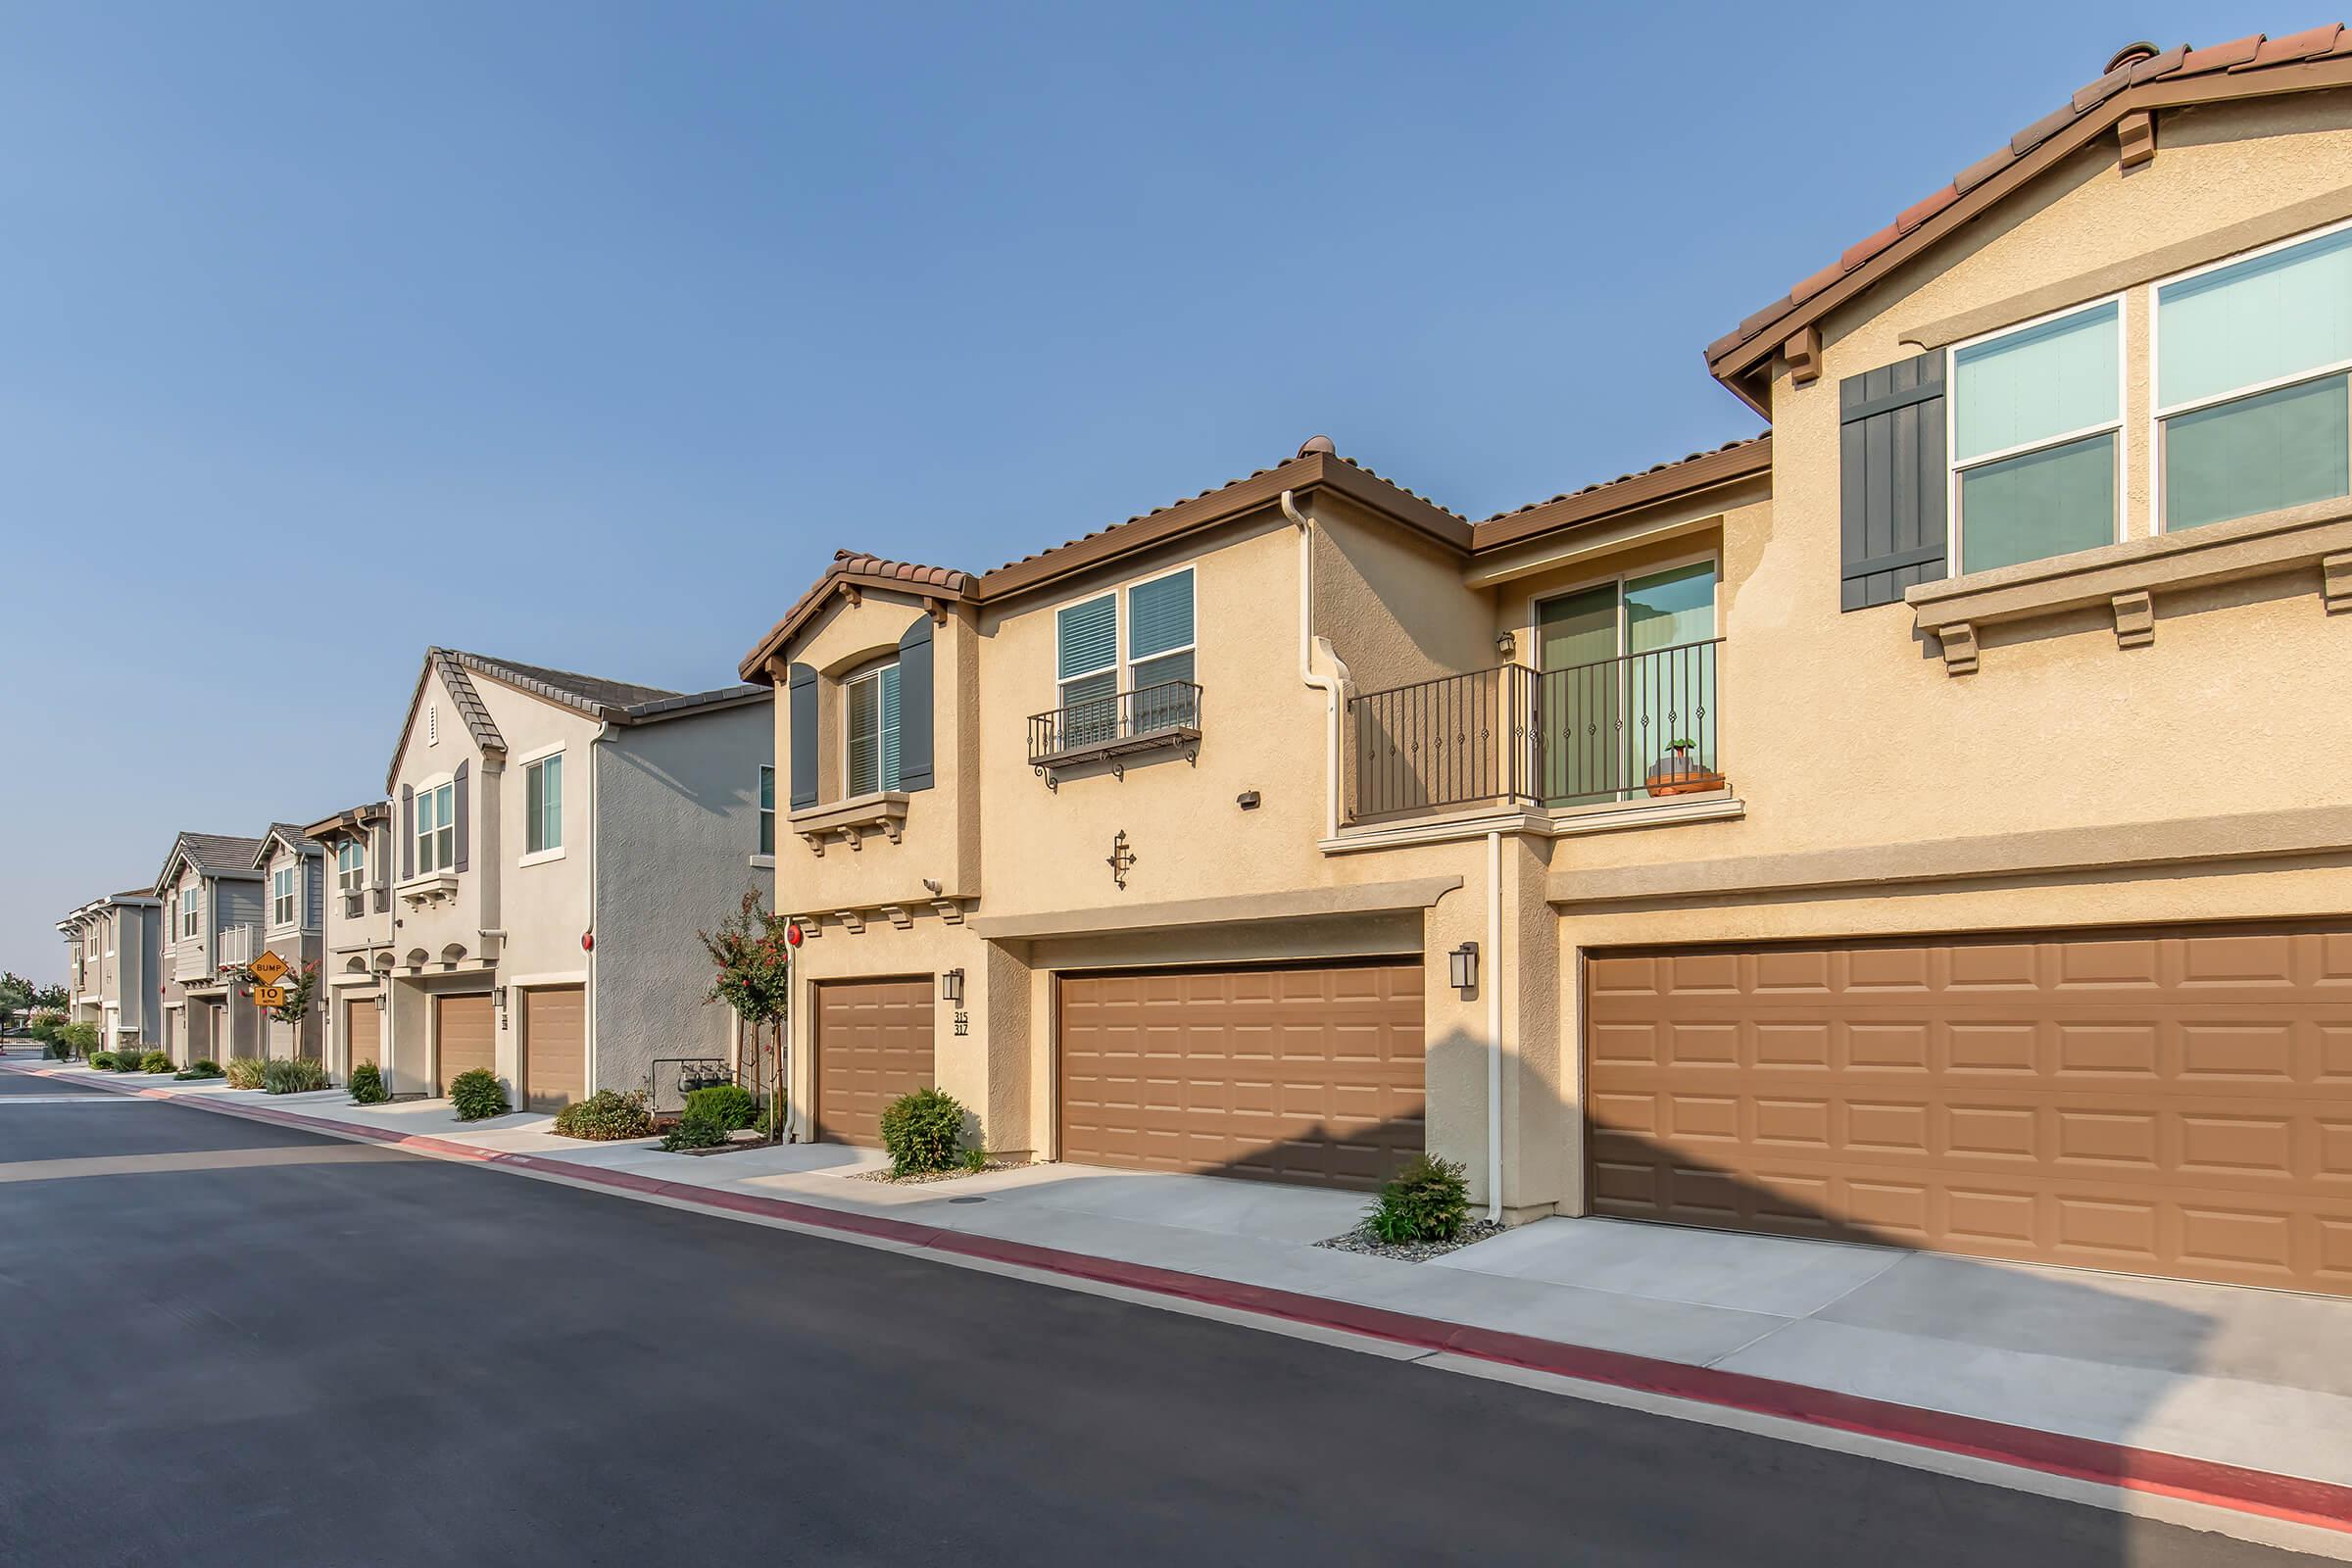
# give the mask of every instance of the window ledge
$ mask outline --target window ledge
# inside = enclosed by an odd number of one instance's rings
[[[776,863],[775,857],[771,854],[754,854],[747,858],[748,866],[757,869],[774,870]]]
[[[894,844],[902,841],[909,797],[905,791],[883,791],[795,809],[787,816],[789,830],[802,837],[813,854],[821,858],[829,841],[846,844],[853,851],[860,850],[867,831],[880,830]]]
[[[459,879],[454,872],[442,871],[416,876],[397,884],[394,891],[397,898],[412,908],[455,899]]]
[[[521,867],[532,866],[565,858],[565,852],[562,845],[551,849],[526,854],[519,858],[516,863]]]
[[[2145,647],[2154,641],[2153,594],[2315,566],[2321,569],[2323,607],[2329,613],[2352,611],[2352,499],[2337,498],[2297,507],[1915,586],[1905,592],[1919,630],[1938,638],[1948,674],[1970,673],[1978,668],[1978,628],[2103,606],[2112,609],[2119,648]]]

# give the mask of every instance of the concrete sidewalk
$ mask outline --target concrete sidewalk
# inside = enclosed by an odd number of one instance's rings
[[[1317,1249],[1361,1216],[1362,1197],[1208,1177],[1147,1175],[1054,1163],[903,1188],[852,1178],[885,1163],[877,1152],[831,1145],[794,1145],[707,1158],[661,1152],[650,1141],[593,1145],[553,1136],[542,1114],[460,1124],[443,1101],[354,1107],[340,1090],[290,1097],[41,1063],[51,1076],[272,1117],[290,1113],[377,1141],[422,1139],[425,1152],[499,1160],[690,1200],[777,1200],[888,1236],[893,1225],[997,1244],[1232,1286],[1243,1307],[1322,1320],[1419,1343],[1430,1325],[1483,1333],[1494,1356],[1621,1384],[1763,1408],[1859,1431],[1884,1426],[1860,1400],[2132,1450],[2107,1466],[2126,1476],[2153,1477],[2164,1456],[2352,1489],[2352,1300],[1592,1219],[1543,1219],[1424,1265]],[[2003,1446],[1961,1425],[1939,1440],[1931,1424],[1925,1442],[1958,1451],[1998,1451]],[[2278,1501],[2271,1513],[2351,1512],[2341,1497]],[[1811,1414],[1783,1393],[1759,1404],[1742,1391],[1792,1387],[1822,1396]],[[2148,1481],[2148,1490],[2195,1493],[2196,1482]],[[2058,1449],[2051,1470],[2094,1471]],[[1205,1300],[1213,1291],[1144,1284]],[[1300,1298],[1328,1304],[1330,1311],[1284,1309]],[[1517,1351],[1520,1339],[1558,1354]]]

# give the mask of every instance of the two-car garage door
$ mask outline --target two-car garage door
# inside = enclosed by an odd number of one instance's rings
[[[2352,928],[2333,924],[2163,930],[1620,952],[1587,962],[1586,1088],[1592,1208],[1600,1214],[1788,1234],[1882,1241],[1962,1253],[2352,1295]]]

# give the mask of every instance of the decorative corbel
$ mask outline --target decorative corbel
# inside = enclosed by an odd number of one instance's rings
[[[2119,171],[2128,171],[2153,162],[2157,149],[2154,116],[2148,110],[2137,110],[2126,115],[2118,123]]]
[[[1979,645],[1973,623],[1954,622],[1936,628],[1936,634],[1940,643],[1948,676],[1974,672],[1978,669]]]
[[[944,603],[935,596],[924,596],[922,600],[923,608],[935,626],[944,626],[949,616]]]
[[[1822,375],[1822,346],[1820,330],[1817,324],[1807,324],[1785,343],[1782,354],[1789,367],[1792,382],[1798,386],[1809,385]]]
[[[945,899],[938,899],[931,902],[931,906],[946,924],[958,925],[963,922],[963,912],[959,904],[954,901]]]
[[[902,842],[905,823],[903,817],[888,816],[883,819],[883,824],[887,838],[893,845]]]
[[[764,670],[777,685],[787,684],[789,678],[789,664],[782,657],[771,656],[764,662]]]
[[[846,930],[853,934],[861,934],[864,927],[864,921],[862,916],[858,910],[847,909],[835,911],[834,917],[842,922]]]
[[[861,852],[862,843],[861,836],[856,826],[843,826],[837,830],[840,836],[853,852]]]
[[[822,917],[812,914],[799,914],[790,917],[791,921],[799,926],[805,942],[819,939],[822,934]]]
[[[822,831],[805,833],[801,835],[808,848],[816,858],[822,858],[825,852],[825,835]]]
[[[845,581],[841,585],[842,595],[851,608],[858,608],[862,602],[862,592],[857,584]]]
[[[881,906],[878,911],[888,919],[894,928],[903,930],[911,928],[913,920],[908,910],[903,906]]]
[[[2152,645],[2154,634],[2152,598],[2146,590],[2112,595],[2111,602],[2119,647],[2128,649]]]
[[[2323,558],[2323,595],[2325,608],[2328,613],[2352,612],[2352,552],[2346,552]]]

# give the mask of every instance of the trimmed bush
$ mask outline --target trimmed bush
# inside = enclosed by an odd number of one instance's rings
[[[466,1121],[485,1119],[507,1113],[511,1108],[508,1093],[489,1069],[475,1068],[461,1073],[449,1084],[449,1099],[460,1119]]]
[[[144,1072],[143,1054],[132,1051],[122,1051],[114,1054],[113,1071],[124,1074]]]
[[[224,1076],[232,1089],[249,1090],[263,1088],[266,1064],[261,1058],[233,1058],[224,1064]]]
[[[264,1063],[263,1086],[267,1093],[276,1095],[322,1090],[329,1087],[323,1063],[313,1057],[271,1058]]]
[[[95,1069],[110,1071],[115,1070],[116,1058],[112,1053],[99,1052],[87,1057],[88,1065]]]
[[[891,1102],[880,1115],[880,1134],[897,1175],[929,1174],[950,1170],[958,1163],[965,1112],[959,1102],[936,1088],[927,1088],[903,1096]]]
[[[684,1119],[671,1128],[662,1138],[660,1148],[666,1152],[714,1148],[730,1142],[727,1131],[707,1120]]]
[[[85,1022],[66,1023],[56,1032],[58,1043],[86,1059],[100,1053],[100,1033],[97,1025]],[[115,1053],[102,1053],[111,1056]]]
[[[705,1121],[728,1131],[749,1127],[756,1118],[757,1108],[753,1096],[740,1086],[729,1083],[696,1089],[686,1096],[682,1120]]]
[[[583,1101],[566,1103],[556,1114],[553,1130],[557,1135],[592,1141],[615,1141],[649,1137],[654,1129],[646,1095],[641,1091],[626,1094],[605,1089]]]
[[[199,1058],[186,1067],[172,1074],[176,1080],[209,1080],[221,1078],[224,1074],[219,1064],[209,1059]]]
[[[352,1102],[359,1104],[382,1103],[390,1098],[377,1063],[362,1062],[350,1072],[348,1086]]]
[[[1469,1217],[1465,1166],[1424,1154],[1418,1155],[1383,1187],[1367,1217],[1367,1227],[1378,1240],[1391,1245],[1449,1241],[1459,1236]]]
[[[167,1053],[160,1051],[150,1051],[139,1057],[139,1070],[146,1073],[166,1073],[173,1071],[174,1064]]]

